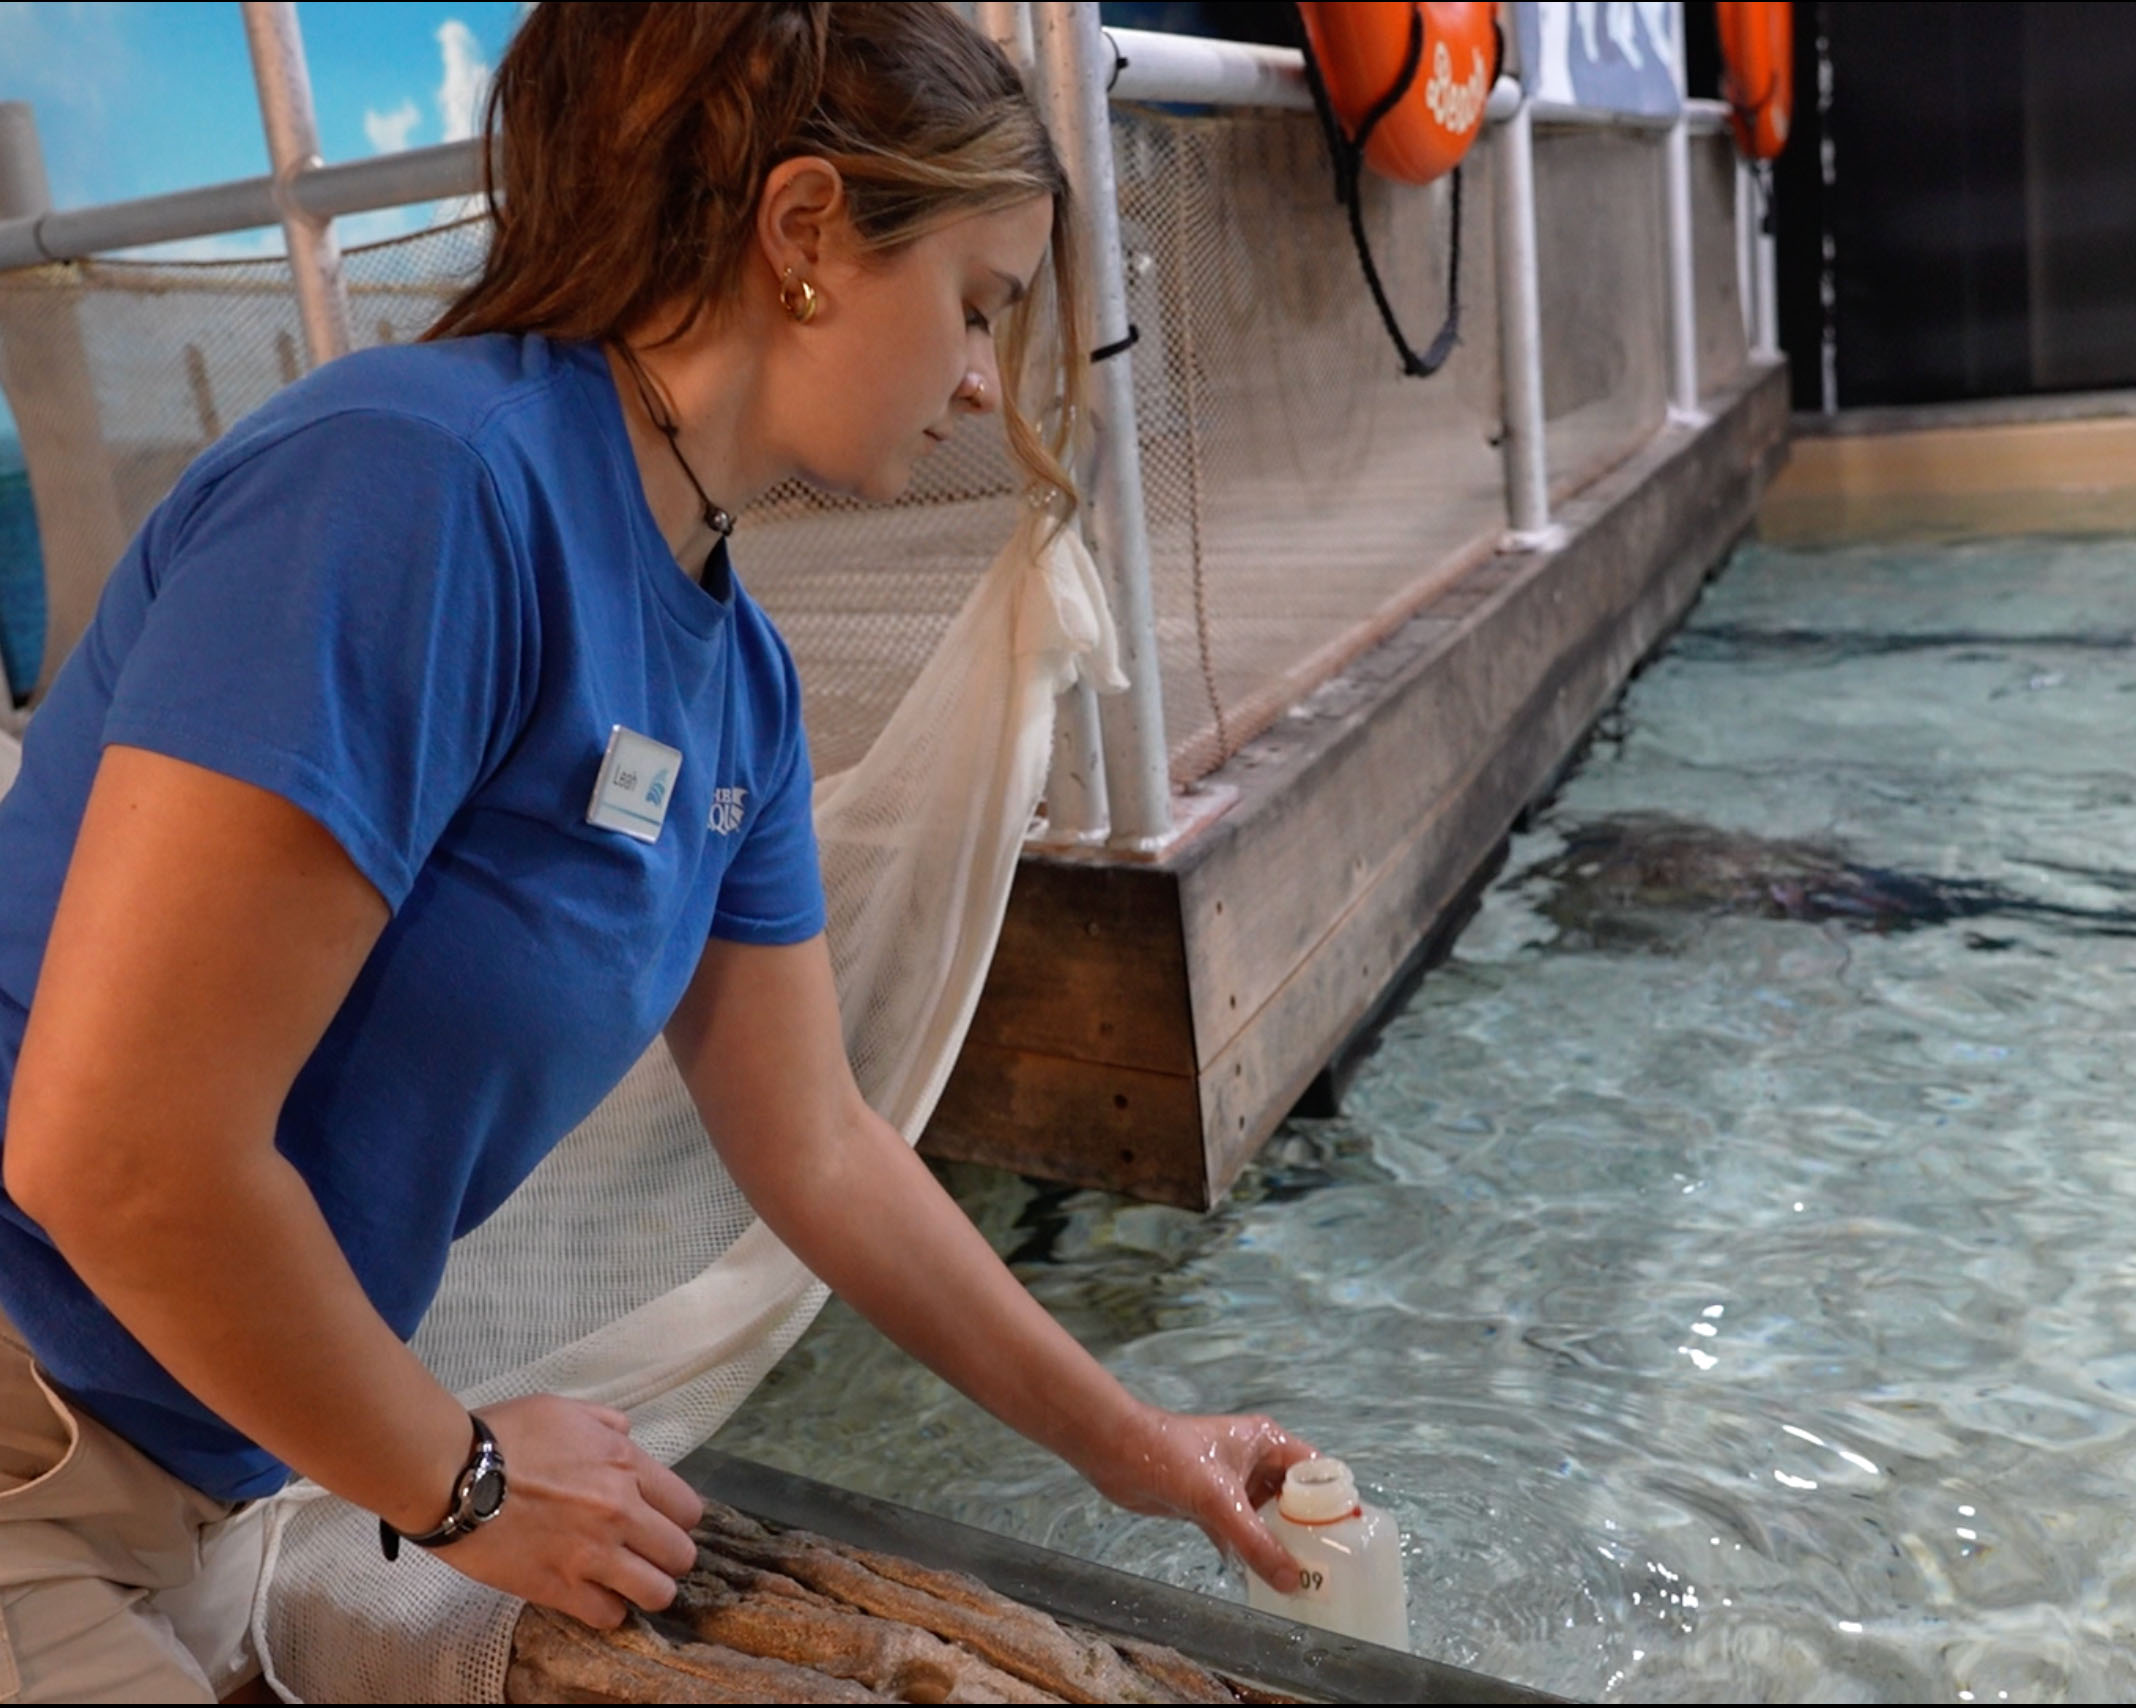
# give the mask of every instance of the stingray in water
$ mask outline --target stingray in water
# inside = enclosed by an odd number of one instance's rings
[[[2029,918],[2116,936],[2136,936],[2136,912],[2076,908],[2029,898],[1992,882],[1931,876],[1858,863],[1832,845],[1805,840],[1761,838],[1658,815],[1631,814],[1586,821],[1564,830],[1565,846],[1521,875],[1550,884],[1539,909],[1572,938],[1601,946],[1651,946],[1667,936],[1666,915],[1723,915],[1824,923],[1884,933],[1993,916]],[[1975,936],[1978,948],[2005,948],[2010,940]]]

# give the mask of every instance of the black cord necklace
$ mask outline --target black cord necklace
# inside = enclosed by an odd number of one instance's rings
[[[703,521],[722,545],[733,531],[734,519],[731,512],[711,499],[680,449],[678,440],[679,426],[658,396],[636,353],[625,340],[617,339],[614,345],[631,371],[644,410],[651,423],[662,436],[701,504]]]

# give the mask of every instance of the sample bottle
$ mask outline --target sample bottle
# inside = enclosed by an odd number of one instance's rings
[[[1295,1594],[1278,1594],[1253,1573],[1248,1574],[1249,1606],[1345,1635],[1404,1651],[1409,1648],[1406,1597],[1397,1526],[1387,1513],[1360,1503],[1352,1474],[1344,1463],[1322,1456],[1290,1467],[1281,1494],[1260,1509],[1275,1537],[1302,1566],[1301,1586]]]

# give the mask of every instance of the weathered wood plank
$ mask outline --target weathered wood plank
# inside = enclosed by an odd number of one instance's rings
[[[540,1607],[525,1607],[515,1629],[505,1694],[510,1702],[706,1703],[711,1702],[1183,1703],[1294,1703],[1301,1698],[1213,1670],[1171,1648],[1062,1623],[1044,1611],[1000,1594],[974,1577],[803,1531],[772,1528],[715,1501],[706,1501],[695,1567],[680,1579],[676,1601],[655,1615],[630,1612],[620,1628],[604,1632]]]
[[[1746,475],[1733,504],[1703,512],[1696,530],[1613,622],[1596,626],[1555,660],[1467,775],[1422,813],[1364,890],[1264,1006],[1233,1036],[1202,1077],[1206,1166],[1210,1202],[1221,1194],[1353,1028],[1368,1015],[1404,958],[1503,839],[1523,807],[1545,788],[1636,664],[1692,601],[1705,574],[1746,522],[1758,482]]]
[[[1207,1069],[1369,888],[1420,819],[1504,740],[1516,717],[1531,716],[1533,686],[1595,632],[1613,632],[1653,578],[1702,535],[1705,520],[1724,502],[1747,520],[1741,478],[1750,475],[1761,420],[1768,435],[1784,431],[1785,416],[1753,386],[1705,435],[1635,457],[1567,518],[1580,526],[1562,552],[1520,560],[1447,639],[1406,650],[1399,634],[1377,661],[1395,672],[1372,697],[1322,726],[1299,720],[1264,739],[1267,750],[1240,777],[1241,800],[1218,826],[1182,853],[1179,868],[1198,1060]],[[1619,664],[1620,683],[1645,647],[1635,645]]]
[[[1175,874],[1151,865],[1102,865],[1041,855],[1027,857],[1018,870],[999,946],[968,1036],[978,1044],[1174,1073],[1193,1072],[1194,1062],[1186,960]]]
[[[1190,1072],[1168,1073],[968,1041],[940,1105],[922,1140],[921,1151],[934,1158],[978,1162],[1059,1181],[1107,1188],[1152,1201],[1202,1208],[1206,1201],[1201,1146],[1201,1116],[1196,1077]]]
[[[1237,1602],[1216,1599],[707,1449],[687,1457],[676,1469],[697,1489],[773,1525],[830,1536],[857,1547],[969,1574],[995,1592],[1045,1612],[1064,1623],[1110,1632],[1121,1645],[1157,1643],[1275,1689],[1347,1702],[1539,1703],[1556,1700],[1533,1690],[1324,1631],[1305,1629]]]
[[[1655,443],[1564,509],[1571,540],[1556,554],[1488,559],[1236,756],[1214,780],[1237,789],[1238,804],[1168,861],[1111,865],[1090,857],[1026,862],[979,1020],[924,1145],[928,1152],[1194,1206],[1211,1204],[1401,971],[1406,958],[1500,843],[1518,812],[1548,786],[1644,654],[1667,632],[1748,518],[1785,442],[1785,376],[1772,369],[1748,378],[1701,435]]]

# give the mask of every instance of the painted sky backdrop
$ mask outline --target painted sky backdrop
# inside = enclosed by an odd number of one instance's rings
[[[264,174],[270,168],[237,0],[0,0],[0,100],[26,100],[33,107],[55,207],[71,209]],[[469,136],[478,127],[488,76],[527,7],[527,0],[306,0],[298,7],[324,158],[331,163]],[[160,246],[146,253],[164,257],[215,258],[282,253],[280,230],[268,228]],[[344,247],[418,230],[433,216],[430,207],[368,213],[336,222]],[[0,471],[20,460],[9,411],[0,399]]]
[[[239,7],[234,0],[0,0],[0,100],[27,100],[35,110],[55,206],[73,207],[176,190],[264,173],[268,165]],[[473,134],[487,77],[525,8],[520,0],[307,0],[298,6],[325,159],[336,162]],[[424,217],[397,211],[341,222],[344,243],[397,234]],[[279,235],[271,231],[184,245],[187,254],[279,253]]]

